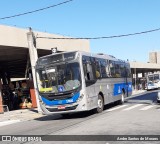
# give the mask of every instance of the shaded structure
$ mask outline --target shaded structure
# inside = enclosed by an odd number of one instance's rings
[[[139,84],[142,84],[143,90],[145,87],[146,79],[146,75],[149,73],[153,73],[159,71],[160,71],[160,64],[155,63],[151,63],[135,62],[130,62],[131,72],[132,73],[133,85],[134,89],[139,89]]]
[[[12,99],[10,94],[7,93],[7,89],[11,89],[11,85],[10,82],[12,77],[13,78],[29,78],[31,75],[31,67],[29,51],[28,47],[27,34],[29,31],[29,29],[23,29],[9,26],[1,25],[0,26],[0,32],[1,36],[0,43],[0,112],[3,112],[3,108],[4,102],[5,101],[4,96],[8,101],[8,99]],[[37,52],[39,57],[50,54],[52,53],[51,48],[57,47],[58,51],[73,51],[80,50],[89,52],[90,50],[89,41],[87,40],[76,40],[46,39],[36,39],[36,46]],[[34,31],[34,36],[37,37],[37,36],[42,37],[54,37],[65,38],[64,36],[52,34],[41,32]],[[32,97],[32,101],[34,101],[35,97],[34,93],[30,93],[31,97]],[[12,85],[14,88],[18,86],[18,83],[14,83],[14,85]],[[33,87],[33,83],[29,83],[29,88]],[[5,97],[6,93],[10,96]],[[25,84],[23,84],[23,87],[25,87]],[[23,81],[21,84],[22,85]]]

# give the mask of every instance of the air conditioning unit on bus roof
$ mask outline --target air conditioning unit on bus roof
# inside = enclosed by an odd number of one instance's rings
[[[101,55],[105,56],[107,54],[101,53],[97,53],[97,55]],[[113,55],[107,55],[113,58],[117,58],[113,56],[111,56]]]
[[[117,58],[111,55],[109,55],[110,57],[115,58]]]
[[[102,53],[101,53],[97,53],[97,55],[106,55]]]

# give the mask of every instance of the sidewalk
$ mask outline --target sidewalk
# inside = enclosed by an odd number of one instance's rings
[[[0,114],[0,126],[2,126],[14,123],[25,121],[27,121],[41,117],[45,116],[44,115],[40,113],[38,113],[37,109],[19,109],[21,110],[8,111],[10,112],[5,112],[2,114]]]
[[[23,109],[17,110],[6,112],[5,112],[2,114],[0,114],[0,126],[2,126],[10,124],[19,122],[32,120],[38,118],[46,116],[40,113],[39,114],[37,108],[34,109]],[[132,96],[136,96],[138,94],[143,93],[147,90],[135,90],[132,92]]]

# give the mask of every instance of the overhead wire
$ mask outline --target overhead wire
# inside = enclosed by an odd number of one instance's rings
[[[153,32],[158,31],[160,30],[160,28],[156,28],[158,29],[154,29],[140,32],[125,34],[117,35],[109,36],[95,37],[83,37],[75,38],[61,37],[63,38],[59,37],[35,37],[38,39],[39,38],[43,39],[41,38],[46,39],[61,39],[72,40],[76,39],[74,40],[79,39],[85,39],[89,40],[104,39],[108,39],[115,38],[126,37],[131,36],[144,34]]]
[[[70,38],[70,40],[83,39],[93,40],[100,39],[108,39],[115,38],[126,37],[131,36],[144,34],[153,32],[158,31],[160,30],[160,28],[156,28],[156,29],[149,30],[140,32],[126,34],[116,35],[110,36],[94,37],[79,37],[75,38],[61,37],[35,37],[37,38],[52,39],[65,39],[69,40]],[[29,14],[34,13],[36,12],[45,10],[51,8],[55,7],[68,3],[72,1],[75,1],[73,0],[69,0],[56,4],[50,6],[35,10],[27,12],[14,15],[5,17],[1,17],[0,20],[2,20],[16,17]]]
[[[8,19],[21,16],[24,15],[30,14],[33,13],[40,11],[41,11],[51,8],[59,6],[70,2],[74,0],[69,0],[56,4],[46,7],[39,9],[27,12],[14,15],[11,16],[1,17],[0,20]]]

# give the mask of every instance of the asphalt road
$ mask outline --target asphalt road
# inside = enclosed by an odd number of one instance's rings
[[[138,95],[132,98],[128,98],[123,105],[113,105],[113,104],[106,106],[104,111],[100,114],[93,114],[92,112],[88,113],[82,113],[71,115],[72,117],[64,118],[59,115],[53,116],[47,116],[29,121],[21,122],[6,126],[0,127],[0,135],[62,135],[61,139],[65,137],[64,135],[118,135],[153,135],[160,135],[160,105],[156,103],[157,91],[149,91],[142,95]],[[89,144],[92,143],[101,143],[105,144],[120,143],[139,143],[138,141],[124,141],[110,142],[105,141],[83,142]],[[156,143],[160,143],[160,141],[156,142],[148,141],[141,141],[140,143]],[[65,142],[54,142],[57,143],[67,143]],[[67,142],[70,143],[75,143],[75,142]],[[81,144],[82,142],[76,142]],[[47,142],[50,143],[55,143],[53,142]]]

